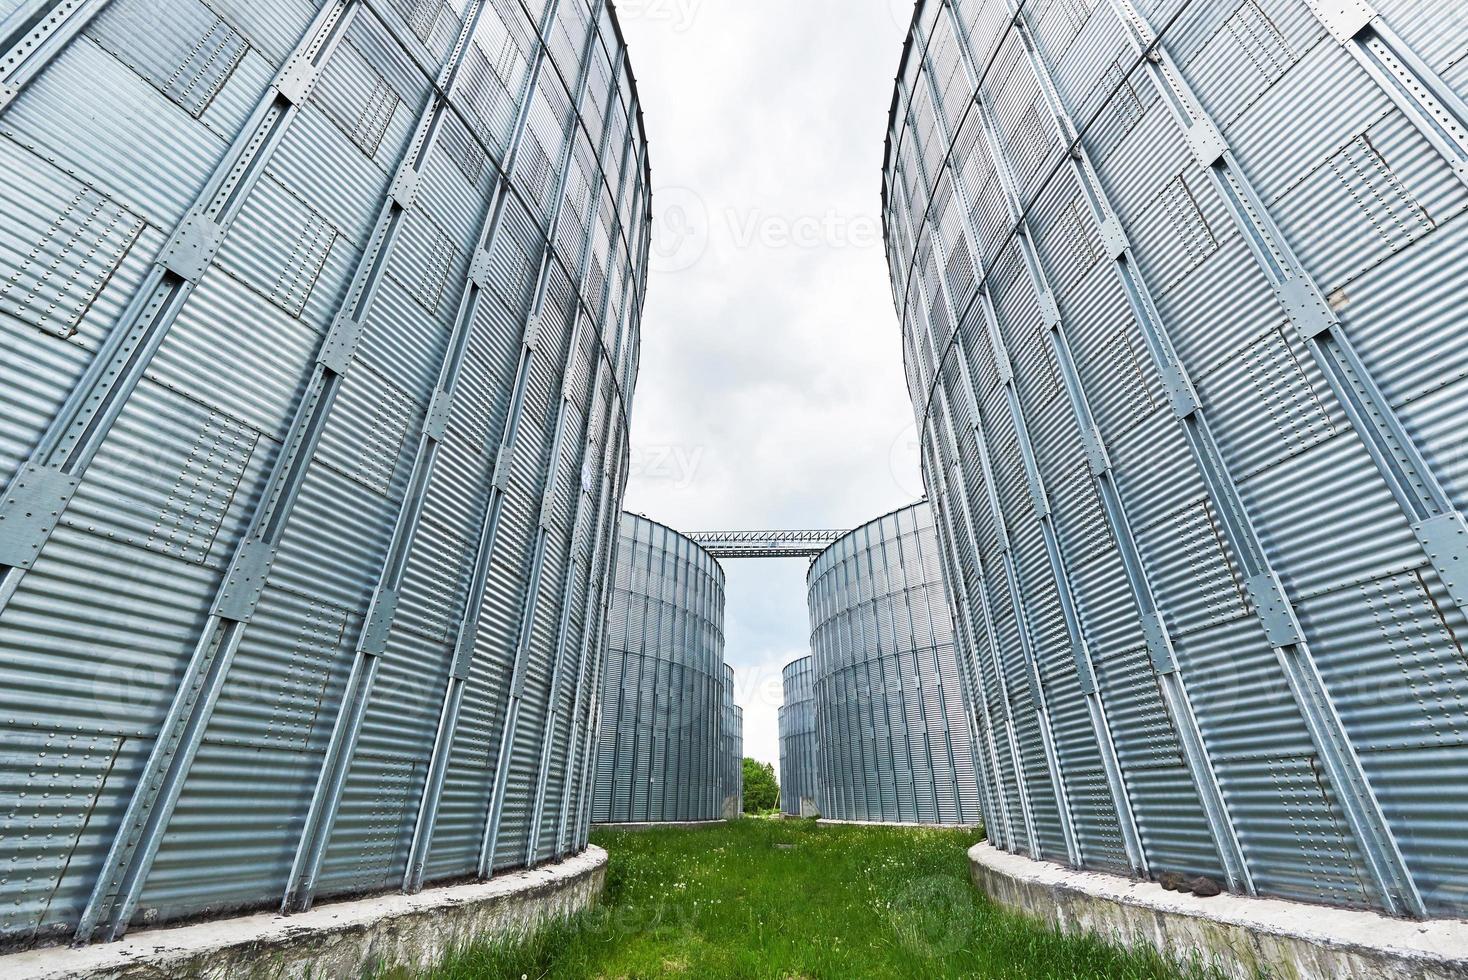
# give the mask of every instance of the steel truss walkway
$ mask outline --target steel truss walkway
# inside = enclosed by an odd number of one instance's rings
[[[830,545],[849,532],[838,530],[804,530],[800,531],[728,531],[695,533],[687,535],[717,558],[815,558]]]

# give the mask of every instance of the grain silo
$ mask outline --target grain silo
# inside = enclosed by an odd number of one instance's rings
[[[820,815],[817,797],[818,775],[817,765],[816,708],[814,689],[814,660],[807,655],[787,665],[782,672],[784,702],[778,713],[780,748],[780,773],[781,811],[785,816],[808,817]]]
[[[1178,3],[919,2],[894,93],[884,184],[885,228],[908,377],[963,655],[974,678],[984,804],[993,841],[1022,855],[1143,876],[1204,875],[1235,891],[1426,917],[1468,912],[1468,666],[1460,640],[1468,626],[1468,470],[1460,464],[1468,384],[1462,264],[1468,245],[1468,89],[1462,70],[1468,27],[1458,3],[1287,1]]]
[[[817,808],[823,818],[867,822],[968,825],[980,822],[966,684],[960,672],[930,507],[922,502],[884,516],[840,538],[815,560],[808,573],[818,769]]]
[[[600,740],[592,818],[597,824],[674,823],[718,820],[724,818],[724,573],[718,562],[696,543],[667,527],[637,515],[623,515],[618,565],[613,589],[603,678]]]
[[[608,569],[627,472],[627,394],[634,386],[650,221],[648,160],[636,89],[615,15],[604,2],[279,0],[0,2],[0,659],[0,945],[117,937],[130,925],[255,909],[306,910],[316,899],[488,876],[581,850],[587,838],[586,777]]]

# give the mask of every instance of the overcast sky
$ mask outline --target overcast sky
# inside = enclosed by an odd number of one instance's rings
[[[901,45],[911,14],[912,0],[624,0],[617,4],[639,85],[651,147],[656,238],[643,323],[642,359],[632,424],[633,470],[626,507],[682,530],[851,528],[921,497],[916,438],[901,367],[901,347],[881,239],[880,196],[884,132]],[[745,709],[746,754],[776,764],[780,668],[809,650],[804,561],[727,561],[726,659],[737,671],[736,699]]]

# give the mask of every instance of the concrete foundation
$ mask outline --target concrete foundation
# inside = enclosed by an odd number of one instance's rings
[[[1227,975],[1246,979],[1264,975],[1289,980],[1356,978],[1375,980],[1465,980],[1468,976],[1468,922],[1458,920],[1406,921],[1361,911],[1343,910],[1280,900],[1224,895],[1206,899],[1164,890],[1159,885],[1110,875],[1077,871],[1003,852],[985,843],[969,850],[973,882],[995,902],[1050,923],[1069,934],[1093,933],[1124,945],[1148,944],[1179,961],[1194,959],[1214,966]]]
[[[704,821],[620,823],[593,824],[593,830],[626,831],[643,831],[663,829],[695,829],[715,827],[723,825],[730,821],[720,819]]]
[[[527,934],[545,923],[591,906],[604,890],[607,852],[592,846],[582,854],[552,865],[507,875],[488,882],[432,889],[413,896],[398,894],[320,905],[311,911],[287,917],[268,914],[138,932],[121,941],[78,948],[39,949],[0,957],[0,976],[10,980],[155,980],[161,977],[199,980],[330,980],[361,977],[389,967],[428,968],[456,949],[485,938]]]
[[[859,821],[828,819],[822,818],[815,821],[819,825],[904,828],[909,829],[940,830],[977,830],[979,825],[892,822],[876,821]]]

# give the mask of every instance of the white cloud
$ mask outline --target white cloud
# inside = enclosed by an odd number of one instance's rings
[[[627,507],[684,530],[854,526],[911,501],[920,490],[910,408],[902,373],[900,340],[880,235],[881,163],[892,83],[912,5],[902,0],[642,0],[620,6],[650,135],[660,255],[650,280],[632,438],[644,461],[661,452],[667,466],[642,465],[633,476]],[[803,562],[728,562],[727,658],[742,679],[767,677],[808,648]],[[749,755],[776,763],[775,707],[754,696],[757,685],[740,683]]]

